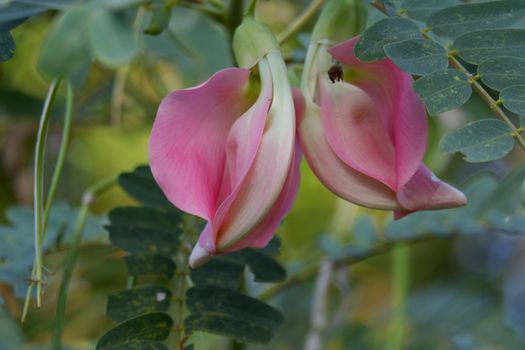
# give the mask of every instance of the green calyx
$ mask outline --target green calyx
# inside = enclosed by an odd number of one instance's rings
[[[268,53],[274,51],[279,51],[279,45],[274,35],[269,27],[264,23],[256,21],[251,15],[244,16],[244,19],[240,26],[236,29],[233,40],[233,50],[239,66],[242,67],[250,68],[256,65],[258,61]]]
[[[340,42],[348,39],[360,33],[365,28],[367,15],[366,8],[360,0],[329,0],[324,7],[312,33],[312,40],[329,40],[335,42]]]

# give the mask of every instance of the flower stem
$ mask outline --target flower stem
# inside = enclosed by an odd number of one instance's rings
[[[70,249],[66,257],[63,274],[59,290],[58,298],[55,317],[52,341],[52,350],[60,350],[62,347],[62,334],[64,325],[68,291],[70,281],[78,255],[81,239],[89,212],[89,208],[98,195],[115,185],[117,181],[117,177],[113,176],[96,183],[88,188],[83,194],[78,216],[75,226],[73,236],[73,241],[71,242]]]
[[[37,307],[40,308],[41,302],[43,269],[42,258],[43,243],[45,231],[43,223],[44,217],[44,191],[43,187],[44,177],[44,160],[47,135],[51,114],[51,110],[53,106],[60,83],[60,80],[54,80],[51,84],[48,91],[42,112],[39,125],[35,149],[34,176],[34,195],[35,251],[35,268],[33,272],[32,279],[36,284],[37,288]]]
[[[391,253],[393,270],[392,283],[392,310],[389,327],[389,334],[385,348],[388,350],[404,350],[406,322],[406,302],[409,285],[410,267],[410,247],[403,243],[395,245]]]
[[[281,44],[289,39],[305,25],[309,22],[323,4],[325,0],[313,0],[295,20],[283,31],[277,35],[278,42]]]

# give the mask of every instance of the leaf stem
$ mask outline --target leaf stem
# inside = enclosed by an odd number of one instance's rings
[[[324,2],[324,0],[313,0],[295,20],[283,31],[277,35],[278,42],[281,44],[289,39],[305,25],[306,25],[317,12]]]
[[[401,243],[394,246],[391,252],[393,269],[392,284],[392,310],[389,327],[387,341],[385,348],[388,350],[400,350],[404,349],[405,342],[406,316],[406,305],[410,274],[410,248],[407,244]]]
[[[117,177],[113,176],[102,180],[89,187],[83,194],[78,216],[73,233],[73,241],[71,242],[70,249],[65,259],[64,270],[59,290],[58,298],[54,323],[54,327],[52,341],[52,350],[58,350],[62,349],[62,335],[64,324],[69,285],[77,259],[82,236],[89,212],[89,208],[97,196],[113,186],[117,183]]]
[[[498,104],[492,97],[483,87],[477,80],[472,79],[470,82],[473,89],[485,102],[491,109],[512,131],[513,136],[515,137],[521,147],[521,148],[525,150],[525,141],[514,124],[512,122]],[[454,57],[450,55],[449,60],[450,65],[455,68],[470,76],[469,71]]]
[[[34,173],[34,212],[35,234],[35,268],[31,279],[37,284],[37,307],[40,308],[41,302],[43,269],[42,258],[43,243],[45,232],[45,228],[43,224],[44,215],[44,191],[43,187],[44,179],[44,164],[46,140],[51,116],[51,110],[53,106],[60,83],[60,80],[54,80],[51,84],[48,91],[42,112],[38,129],[35,150]]]

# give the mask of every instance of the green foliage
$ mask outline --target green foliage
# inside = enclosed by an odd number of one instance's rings
[[[15,43],[12,36],[9,32],[1,32],[0,30],[0,62],[6,61],[10,59],[14,54],[15,47]]]
[[[34,217],[33,210],[25,207],[12,207],[7,210],[6,215],[10,225],[0,226],[0,237],[2,237],[2,244],[0,244],[0,281],[13,285],[17,297],[24,297],[34,258],[34,241],[33,237],[34,229]],[[44,253],[61,244],[68,244],[71,240],[74,227],[79,211],[65,204],[61,203],[52,207],[44,244]],[[107,242],[107,237],[103,228],[103,217],[90,216],[87,221],[83,237],[84,241],[99,242]]]
[[[516,85],[514,86],[510,86],[502,90],[499,97],[505,107],[509,110],[513,112],[522,116],[525,116],[525,85]]]
[[[163,341],[168,337],[173,326],[173,321],[168,315],[161,313],[149,313],[126,321],[107,332],[100,340],[97,344],[96,349],[99,350],[115,349],[112,347],[119,346],[128,349],[132,346],[136,346],[137,343],[146,341],[145,344],[150,343],[147,341]]]
[[[175,272],[176,266],[174,261],[170,258],[168,258],[159,254],[132,254],[124,257],[128,272],[129,275],[136,277],[146,275],[153,275],[157,274],[165,276],[166,279],[171,279]]]
[[[112,319],[117,322],[121,322],[126,320],[143,314],[155,312],[167,312],[170,306],[172,294],[170,290],[164,287],[154,286],[145,286],[122,291],[108,297],[108,301],[106,313]]]
[[[485,119],[472,122],[462,127],[447,134],[442,140],[440,144],[440,149],[445,152],[449,153],[460,152],[466,156],[465,160],[471,162],[482,162],[489,161],[501,158],[508,154],[514,146],[514,140],[512,136],[512,130],[504,123],[496,119]]]
[[[234,338],[241,342],[267,344],[282,323],[282,317],[281,313],[269,305],[234,290],[209,285],[207,286],[197,286],[190,289],[187,293],[187,306],[191,313],[184,322],[188,332],[199,330],[216,333]]]
[[[387,56],[399,67],[410,74],[421,75],[429,74],[435,71],[446,69],[448,66],[448,58],[445,49],[440,45],[432,41],[421,39],[411,39],[390,44],[383,46]]]
[[[429,112],[433,115],[461,106],[470,98],[472,91],[468,79],[465,74],[453,69],[445,69],[447,70],[438,71],[425,76],[417,80],[412,84],[415,91],[424,102]]]
[[[372,61],[382,59],[386,57],[384,49],[385,45],[411,39],[416,39],[420,37],[419,27],[413,22],[407,19],[399,18],[386,18],[376,23],[366,30],[361,36],[354,50],[356,55],[360,60],[367,61]]]
[[[467,33],[457,38],[453,43],[453,47],[458,50],[458,55],[464,60],[470,63],[478,64],[490,58],[501,57],[523,57],[525,54],[525,42],[523,39],[525,36],[525,29],[501,29],[499,30],[483,30]]]
[[[23,335],[16,322],[6,311],[5,312],[3,308],[0,304],[0,349],[15,349],[23,343]],[[1,299],[0,302],[1,305]]]
[[[172,207],[171,203],[166,198],[154,180],[149,167],[147,166],[140,166],[130,173],[124,173],[119,176],[119,184],[129,195],[148,206],[157,207]]]
[[[144,33],[150,35],[157,35],[161,33],[168,27],[171,17],[171,7],[167,6],[162,3],[153,2],[151,5],[151,10],[149,20],[146,22],[148,23],[145,29],[144,28]]]
[[[516,57],[498,57],[496,58],[491,58],[484,61],[478,66],[478,74],[480,74],[482,82],[491,88],[499,91],[504,89],[513,85],[521,85],[525,84],[525,59]]]
[[[426,21],[432,14],[442,9],[451,6],[456,5],[460,2],[457,0],[402,0],[400,5],[408,17],[418,20],[422,21]]]
[[[427,23],[435,34],[446,37],[455,38],[463,34],[477,30],[478,28],[491,29],[505,28],[510,26],[521,20],[525,15],[525,2],[521,0],[508,0],[504,1],[493,1],[481,3],[477,3],[463,4],[446,8],[439,11],[430,16]]]

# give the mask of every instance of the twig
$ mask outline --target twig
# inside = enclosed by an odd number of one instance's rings
[[[277,35],[278,42],[281,44],[289,39],[298,31],[311,20],[311,19],[317,12],[324,2],[324,0],[313,0],[295,20],[283,31]]]

